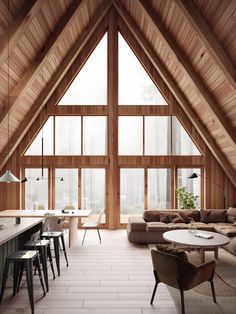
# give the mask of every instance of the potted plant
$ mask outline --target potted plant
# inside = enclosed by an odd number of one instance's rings
[[[189,192],[187,191],[187,187],[179,187],[181,188],[176,188],[176,194],[179,200],[180,205],[181,207],[181,209],[196,209],[197,205],[197,203],[199,196],[195,195],[191,192]]]

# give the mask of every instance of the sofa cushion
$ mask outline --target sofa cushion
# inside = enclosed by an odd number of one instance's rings
[[[229,237],[233,237],[236,236],[236,227],[232,225],[215,225],[215,228],[216,232],[220,233]]]
[[[201,210],[201,214],[200,212],[201,218],[201,222],[208,223],[222,222],[226,222],[226,210],[224,209],[211,209],[209,210]]]
[[[130,228],[131,231],[146,231],[146,224],[142,217],[129,217],[129,224],[128,224]]]
[[[145,210],[143,214],[143,219],[147,222],[151,222],[160,221],[160,217],[158,211],[156,210]]]
[[[226,215],[227,219],[227,221],[232,223],[236,222],[236,208],[234,208],[230,207],[227,211]]]
[[[156,245],[156,247],[158,251],[166,253],[177,256],[182,259],[186,261],[188,261],[187,255],[185,251],[179,249],[173,248],[169,246],[162,246]]]
[[[147,230],[150,231],[163,231],[161,232],[168,230],[169,230],[169,228],[168,224],[161,222],[148,222],[146,223],[147,227]]]
[[[185,220],[181,217],[180,216],[175,218],[174,218],[170,221],[175,224],[178,223],[185,223]]]

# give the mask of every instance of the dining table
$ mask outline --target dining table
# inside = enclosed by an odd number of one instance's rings
[[[80,218],[89,217],[92,211],[90,210],[81,209],[73,210],[65,210],[51,209],[41,210],[21,209],[13,209],[9,210],[6,210],[0,211],[0,218],[15,218],[15,222],[16,224],[20,224],[21,222],[21,218],[46,218],[53,217],[64,218],[68,218],[69,220],[69,247],[75,246],[78,245],[78,234],[77,230],[78,222],[78,218]]]

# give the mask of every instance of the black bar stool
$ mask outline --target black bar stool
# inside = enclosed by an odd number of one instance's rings
[[[46,231],[48,232],[43,232],[41,236],[44,239],[49,239],[47,240],[53,239],[54,245],[55,255],[57,270],[58,272],[58,276],[60,276],[60,246],[59,239],[61,239],[62,247],[67,265],[67,267],[69,266],[68,261],[65,244],[64,237],[64,235],[62,231]]]
[[[10,255],[6,258],[4,271],[3,274],[1,291],[0,298],[0,304],[2,301],[3,297],[7,280],[10,263],[14,263],[13,284],[13,297],[19,289],[19,275],[25,267],[26,273],[27,285],[29,298],[31,309],[32,314],[34,314],[34,305],[33,282],[33,262],[35,262],[37,269],[38,267],[38,272],[43,291],[44,296],[46,295],[40,266],[39,256],[37,251],[33,251],[20,250]]]
[[[52,257],[50,245],[50,241],[48,240],[37,240],[33,241],[29,241],[25,243],[24,248],[27,250],[37,250],[39,253],[40,261],[42,265],[43,275],[44,273],[44,279],[46,287],[47,292],[49,291],[48,274],[47,264],[47,260],[49,260],[51,267],[51,268],[53,275],[53,279],[55,279],[55,274],[54,270]]]

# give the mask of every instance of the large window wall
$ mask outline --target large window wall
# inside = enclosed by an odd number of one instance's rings
[[[117,33],[117,45],[110,43],[108,33],[104,30],[99,43],[89,43],[87,49],[88,59],[81,57],[81,69],[75,77],[68,79],[72,83],[49,111],[49,117],[26,150],[24,156],[25,175],[32,178],[39,176],[42,151],[42,137],[44,141],[44,179],[40,191],[36,188],[35,181],[28,180],[24,186],[23,206],[33,208],[35,203],[41,203],[46,209],[51,207],[61,209],[65,207],[93,209],[92,217],[96,219],[99,209],[106,208],[106,221],[111,229],[127,222],[129,216],[140,215],[146,209],[172,209],[180,207],[175,195],[175,187],[186,186],[189,191],[199,195],[199,207],[203,205],[202,183],[200,179],[191,180],[187,178],[192,172],[203,173],[204,160],[198,144],[191,136],[191,127],[185,128],[183,121],[179,118],[176,104],[162,83],[161,92],[158,87],[159,81],[154,79],[155,69],[150,67],[143,54],[138,55],[126,40],[130,35]]]

